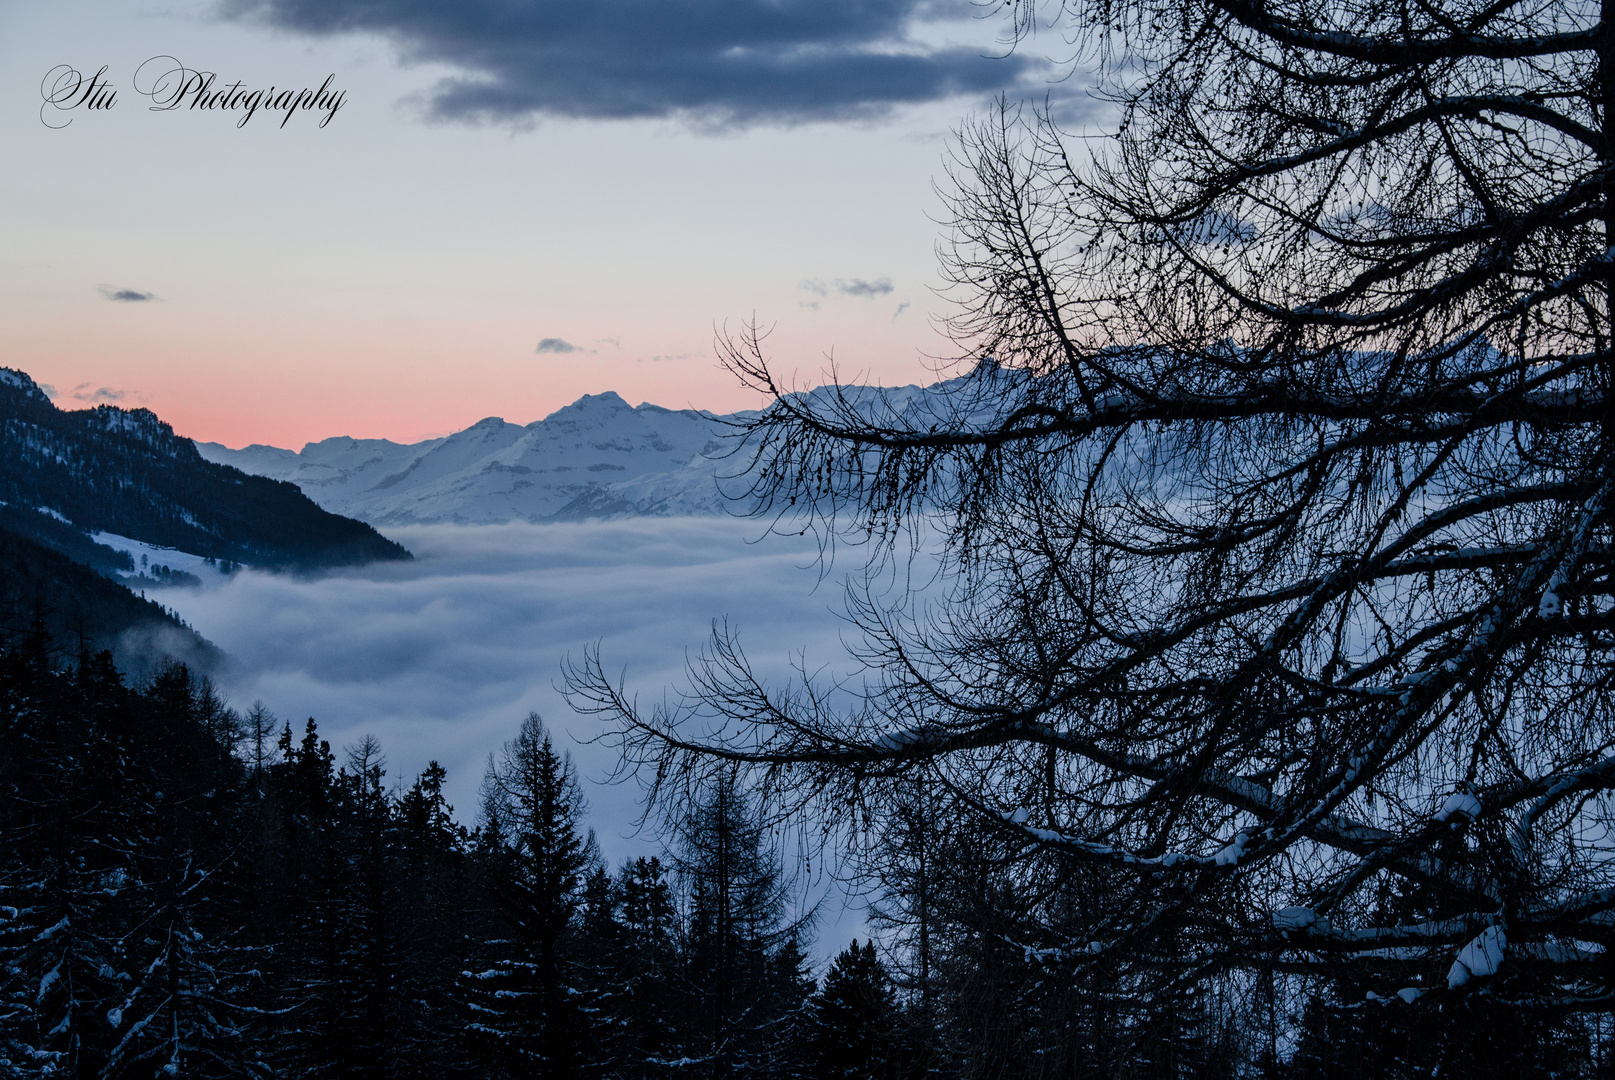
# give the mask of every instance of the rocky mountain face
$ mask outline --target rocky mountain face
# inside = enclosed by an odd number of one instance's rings
[[[365,524],[321,509],[294,485],[210,462],[148,410],[105,407],[74,411],[59,410],[28,375],[0,367],[0,637],[14,641],[47,634],[59,651],[111,649],[122,668],[139,676],[167,657],[178,657],[205,671],[222,661],[219,651],[159,605],[130,590],[198,581],[196,576],[146,558],[138,566],[126,548],[173,549],[216,573],[247,565],[275,569],[311,570],[377,560],[410,558],[408,551]]]

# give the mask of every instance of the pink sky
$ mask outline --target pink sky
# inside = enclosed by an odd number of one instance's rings
[[[759,404],[714,364],[713,327],[754,318],[776,327],[770,347],[782,370],[816,382],[831,353],[846,373],[898,384],[927,379],[926,355],[949,351],[933,320],[950,309],[932,290],[943,203],[935,192],[950,129],[969,104],[952,101],[910,108],[880,122],[773,126],[712,135],[672,121],[545,121],[527,130],[424,123],[409,102],[441,72],[399,66],[387,45],[362,37],[309,41],[208,19],[206,4],[148,7],[103,0],[10,4],[0,16],[0,232],[0,361],[54,387],[64,408],[90,403],[103,388],[125,405],[144,404],[187,436],[237,445],[260,441],[289,447],[340,434],[409,441],[462,428],[489,414],[528,423],[585,394],[613,390],[631,401],[725,411]],[[166,51],[244,79],[315,84],[334,71],[349,103],[323,130],[310,123],[236,128],[228,116],[145,112],[138,98],[52,131],[39,121],[39,79],[56,63],[108,68],[113,84],[126,84],[142,58]],[[567,355],[534,353],[537,342],[553,336],[579,347]],[[100,287],[152,294],[149,302],[108,301]],[[853,281],[890,284],[885,291],[841,288]]]

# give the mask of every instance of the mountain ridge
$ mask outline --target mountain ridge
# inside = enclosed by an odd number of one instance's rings
[[[0,501],[12,506],[37,508],[64,519],[83,533],[106,532],[209,557],[275,569],[313,569],[385,559],[409,558],[409,553],[368,525],[333,514],[307,499],[298,487],[206,460],[191,440],[175,435],[171,426],[144,408],[129,410],[109,405],[74,411],[60,410],[26,373],[0,367]]]
[[[256,443],[238,450],[217,443],[197,442],[197,450],[206,459],[295,484],[323,508],[378,525],[445,523],[492,524],[515,520],[553,521],[598,517],[720,513],[727,505],[716,484],[725,438],[745,412],[720,416],[699,409],[674,410],[647,403],[632,407],[616,392],[587,395],[525,426],[489,416],[450,435],[409,444],[341,436],[306,443],[300,452]]]
[[[419,524],[495,524],[513,521],[548,522],[604,518],[745,513],[754,505],[741,491],[721,491],[720,480],[744,473],[750,457],[735,435],[759,413],[749,410],[723,414],[694,409],[674,410],[648,403],[633,407],[614,391],[584,396],[525,426],[488,416],[453,434],[409,444],[340,435],[306,443],[300,452],[256,443],[236,450],[215,442],[197,442],[198,451],[207,459],[295,484],[323,508],[380,526]],[[795,396],[815,404],[922,427],[931,421],[979,423],[990,420],[993,380],[1023,377],[984,358],[969,372],[928,385],[821,387]]]
[[[110,406],[62,411],[25,372],[0,367],[0,642],[44,633],[62,648],[111,649],[122,666],[138,674],[171,655],[204,669],[218,666],[223,654],[162,607],[130,589],[201,582],[185,565],[225,574],[240,565],[302,572],[383,559],[409,559],[410,553],[368,525],[323,510],[294,485],[211,462],[151,411]],[[130,551],[142,549],[138,567]]]

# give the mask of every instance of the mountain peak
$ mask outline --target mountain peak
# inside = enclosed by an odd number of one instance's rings
[[[92,409],[59,410],[25,373],[0,369],[0,416],[8,435],[0,444],[0,500],[17,507],[47,507],[81,532],[107,532],[150,544],[253,565],[314,568],[409,556],[369,526],[325,511],[295,488],[207,462],[192,441],[175,436],[170,425],[148,409],[102,405]]]
[[[48,403],[49,397],[26,373],[10,368],[0,367],[0,385],[8,386],[19,391],[28,397],[37,398]]]

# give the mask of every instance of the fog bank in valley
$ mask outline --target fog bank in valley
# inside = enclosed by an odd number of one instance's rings
[[[822,580],[811,538],[765,536],[758,521],[711,519],[652,519],[556,525],[418,526],[386,530],[417,556],[413,563],[376,565],[312,579],[245,571],[217,584],[150,592],[228,653],[232,664],[221,678],[232,704],[243,709],[258,698],[299,733],[310,715],[337,751],[368,733],[378,736],[387,755],[389,781],[407,784],[432,758],[445,765],[458,818],[471,824],[487,756],[515,734],[528,710],[539,711],[580,765],[602,851],[610,862],[644,851],[648,839],[631,835],[640,797],[637,784],[604,785],[616,757],[607,746],[586,742],[601,731],[600,721],[573,713],[559,692],[562,658],[598,641],[610,671],[625,670],[628,683],[647,702],[684,683],[685,663],[708,639],[715,619],[737,627],[748,656],[774,678],[787,678],[793,656],[834,673],[847,668],[841,571],[861,563],[845,558]]]

